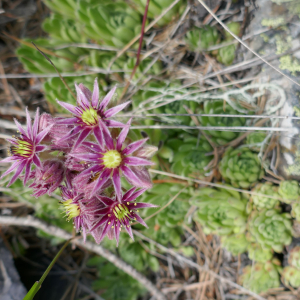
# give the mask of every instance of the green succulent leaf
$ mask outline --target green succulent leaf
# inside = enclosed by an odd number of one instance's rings
[[[207,234],[213,233],[222,236],[226,236],[233,234],[243,233],[246,229],[247,215],[246,208],[247,204],[247,200],[243,198],[239,195],[233,194],[224,189],[201,188],[201,189],[195,191],[190,203],[198,207],[198,209],[194,215],[194,220],[202,224],[204,231]]]
[[[286,181],[281,181],[278,192],[280,192],[279,193],[283,199],[284,202],[288,203],[288,204],[292,202],[300,199],[300,190],[298,181],[294,180],[284,180]]]
[[[290,244],[292,240],[292,229],[291,216],[287,213],[280,213],[280,211],[276,209],[266,210],[268,209],[264,209],[260,211],[254,211],[251,216],[248,222],[249,231],[250,235],[250,240],[254,242],[259,244],[263,249],[273,249],[274,251],[279,253],[282,252],[284,246],[286,246]]]
[[[229,147],[225,153],[219,165],[219,169],[222,176],[225,180],[231,183],[234,187],[248,188],[252,186],[259,180],[263,177],[265,171],[261,168],[261,164],[257,154],[253,153],[250,149],[245,147],[236,149]]]
[[[256,293],[266,292],[268,289],[275,288],[280,286],[280,277],[279,273],[281,269],[279,260],[272,259],[274,260],[263,263],[258,262],[253,265],[246,266],[243,270],[243,274],[239,278],[243,286],[248,289]]]
[[[264,209],[271,209],[278,206],[280,202],[278,200],[267,197],[256,195],[252,195],[252,197],[253,203],[255,208],[259,210]],[[252,192],[269,196],[280,198],[280,196],[278,192],[278,187],[269,182],[264,183],[256,185],[252,190]]]

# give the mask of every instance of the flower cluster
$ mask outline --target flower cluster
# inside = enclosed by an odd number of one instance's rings
[[[72,118],[54,118],[50,115],[45,113],[40,116],[38,109],[33,124],[28,111],[26,109],[27,125],[26,130],[15,120],[18,129],[19,136],[8,140],[12,144],[9,151],[9,157],[3,159],[0,163],[13,162],[12,166],[2,175],[0,179],[14,171],[15,172],[8,184],[8,186],[15,182],[18,177],[23,179],[24,184],[31,180],[30,186],[34,191],[33,196],[38,197],[46,193],[50,195],[59,187],[62,198],[61,203],[64,209],[68,220],[73,220],[77,232],[81,231],[85,239],[87,234],[91,234],[98,244],[106,235],[111,239],[115,237],[118,243],[120,231],[124,228],[132,238],[131,223],[136,221],[145,226],[147,226],[138,213],[138,208],[157,207],[151,204],[135,202],[139,196],[152,186],[151,179],[147,167],[152,165],[151,158],[157,148],[146,144],[147,138],[132,142],[128,137],[129,130],[131,125],[131,119],[125,124],[116,121],[111,118],[126,107],[129,102],[107,109],[109,103],[115,92],[115,88],[108,93],[101,102],[99,99],[99,88],[96,78],[93,93],[83,85],[75,85],[77,93],[77,107],[64,102],[56,101],[72,114]],[[122,177],[133,187],[126,191],[122,186]]]

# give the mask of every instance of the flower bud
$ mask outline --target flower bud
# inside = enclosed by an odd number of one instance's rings
[[[38,197],[43,195],[47,193],[49,195],[57,189],[61,183],[64,177],[64,172],[65,172],[63,164],[61,161],[54,159],[52,160],[47,160],[43,162],[41,170],[38,168],[32,171],[30,177],[32,179],[34,179],[34,181],[29,187],[33,188],[34,191],[33,196]]]

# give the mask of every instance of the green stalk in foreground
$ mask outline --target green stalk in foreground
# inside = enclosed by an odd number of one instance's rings
[[[64,250],[73,238],[72,238],[68,240],[67,240],[63,246],[54,258],[48,267],[39,281],[36,281],[32,287],[22,300],[32,300],[40,288],[43,282],[54,265]]]

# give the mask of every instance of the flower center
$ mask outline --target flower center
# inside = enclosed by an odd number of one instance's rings
[[[13,155],[19,155],[23,157],[29,158],[33,154],[34,150],[34,146],[29,142],[22,140],[23,139],[18,139],[18,145],[11,146],[10,150]]]
[[[78,205],[71,202],[74,200],[70,199],[69,200],[62,202],[66,211],[67,220],[70,221],[71,219],[76,217],[80,215],[80,209]]]
[[[93,126],[98,124],[98,117],[97,112],[94,108],[90,107],[90,108],[84,111],[83,112],[81,116],[82,121],[86,124],[90,126]]]
[[[116,207],[113,208],[113,212],[115,216],[118,220],[125,220],[123,219],[128,218],[130,213],[127,207],[123,204],[120,204],[120,203],[114,206]]]
[[[122,160],[121,154],[116,150],[108,150],[104,155],[102,159],[103,159],[103,164],[108,168],[115,168],[119,166],[121,164]]]

